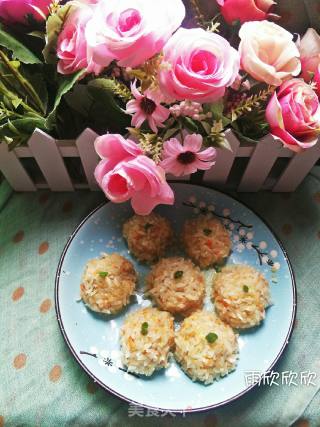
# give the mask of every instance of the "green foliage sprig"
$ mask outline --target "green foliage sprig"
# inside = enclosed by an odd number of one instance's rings
[[[230,114],[226,114],[231,117],[231,121],[235,121],[245,114],[250,112],[254,109],[260,108],[261,106],[269,97],[274,91],[276,87],[270,86],[266,89],[260,90],[257,94],[253,94],[247,97],[246,97],[235,106],[231,110]]]

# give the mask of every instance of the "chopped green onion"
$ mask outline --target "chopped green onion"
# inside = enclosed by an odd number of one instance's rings
[[[181,278],[183,275],[183,271],[176,271],[174,274],[174,278],[177,279]]]
[[[249,287],[246,285],[243,286],[243,291],[247,293],[249,292]]]
[[[203,228],[203,233],[207,236],[211,235],[212,234],[212,230],[210,229],[205,228],[204,230]]]
[[[147,222],[144,226],[145,231],[149,231],[147,230],[152,227],[152,224],[148,223]]]
[[[143,322],[141,326],[141,334],[143,335],[147,335],[148,331],[148,326],[149,326],[147,322]]]
[[[210,334],[209,332],[206,336],[206,339],[209,344],[210,342],[210,344],[215,342],[218,339],[218,335],[216,333],[212,332]]]
[[[222,270],[220,266],[215,266],[215,269],[217,273],[220,273]]]
[[[108,272],[104,272],[103,271],[99,272],[99,276],[103,278],[104,278],[108,276]]]

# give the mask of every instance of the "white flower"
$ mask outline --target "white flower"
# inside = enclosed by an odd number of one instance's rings
[[[259,248],[263,250],[267,248],[267,243],[265,241],[261,241],[259,244]]]
[[[279,262],[275,262],[273,265],[272,269],[276,271],[278,271],[280,268],[280,263]]]
[[[206,207],[206,203],[204,202],[200,202],[199,205],[200,210],[201,209]]]
[[[252,240],[254,235],[253,232],[248,232],[247,234],[247,238],[250,240]]]
[[[270,251],[270,255],[272,258],[276,258],[278,254],[276,250],[272,250]]]
[[[230,209],[225,208],[224,210],[223,208],[223,215],[226,216],[230,216],[230,212],[231,214]]]
[[[236,250],[240,253],[245,249],[245,245],[241,243],[240,243],[236,246]]]
[[[252,243],[253,236],[253,232],[247,232],[242,227],[239,231],[239,233],[234,235],[233,240],[237,244],[235,248],[236,251],[241,252],[246,248],[250,250],[251,248],[252,250],[253,242]]]

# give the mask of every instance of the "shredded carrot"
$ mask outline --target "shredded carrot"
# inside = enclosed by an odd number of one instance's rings
[[[212,247],[212,242],[209,238],[206,242],[206,244],[211,250],[213,246]]]

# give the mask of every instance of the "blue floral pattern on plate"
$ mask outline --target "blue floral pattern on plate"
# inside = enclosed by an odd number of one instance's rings
[[[129,374],[122,364],[119,343],[119,330],[127,313],[152,304],[143,297],[144,277],[149,270],[147,266],[140,264],[131,256],[122,237],[122,223],[133,214],[129,203],[119,205],[107,203],[93,211],[78,227],[70,238],[61,256],[56,278],[56,308],[59,324],[64,337],[73,355],[87,373],[93,377],[101,386],[122,398],[143,406],[167,411],[186,412],[198,411],[219,406],[235,399],[250,389],[254,384],[248,384],[248,375],[262,374],[271,369],[282,353],[290,337],[296,312],[296,294],[293,273],[285,251],[268,227],[256,214],[239,202],[224,194],[208,188],[179,183],[173,185],[176,196],[175,206],[160,206],[155,210],[170,219],[177,237],[185,220],[200,213],[210,213],[220,218],[230,233],[234,248],[226,264],[249,264],[261,271],[269,281],[271,286],[272,306],[268,307],[265,321],[259,327],[239,333],[240,352],[238,366],[234,372],[208,386],[190,380],[172,358],[168,368],[155,374],[150,378]],[[89,259],[99,256],[103,252],[118,252],[132,261],[139,274],[139,282],[136,293],[130,305],[117,315],[109,316],[102,315],[89,311],[79,299],[79,287],[84,266]],[[205,309],[213,310],[213,305],[209,297],[210,285],[214,269],[205,272],[208,285]],[[184,255],[180,247],[178,253]]]

